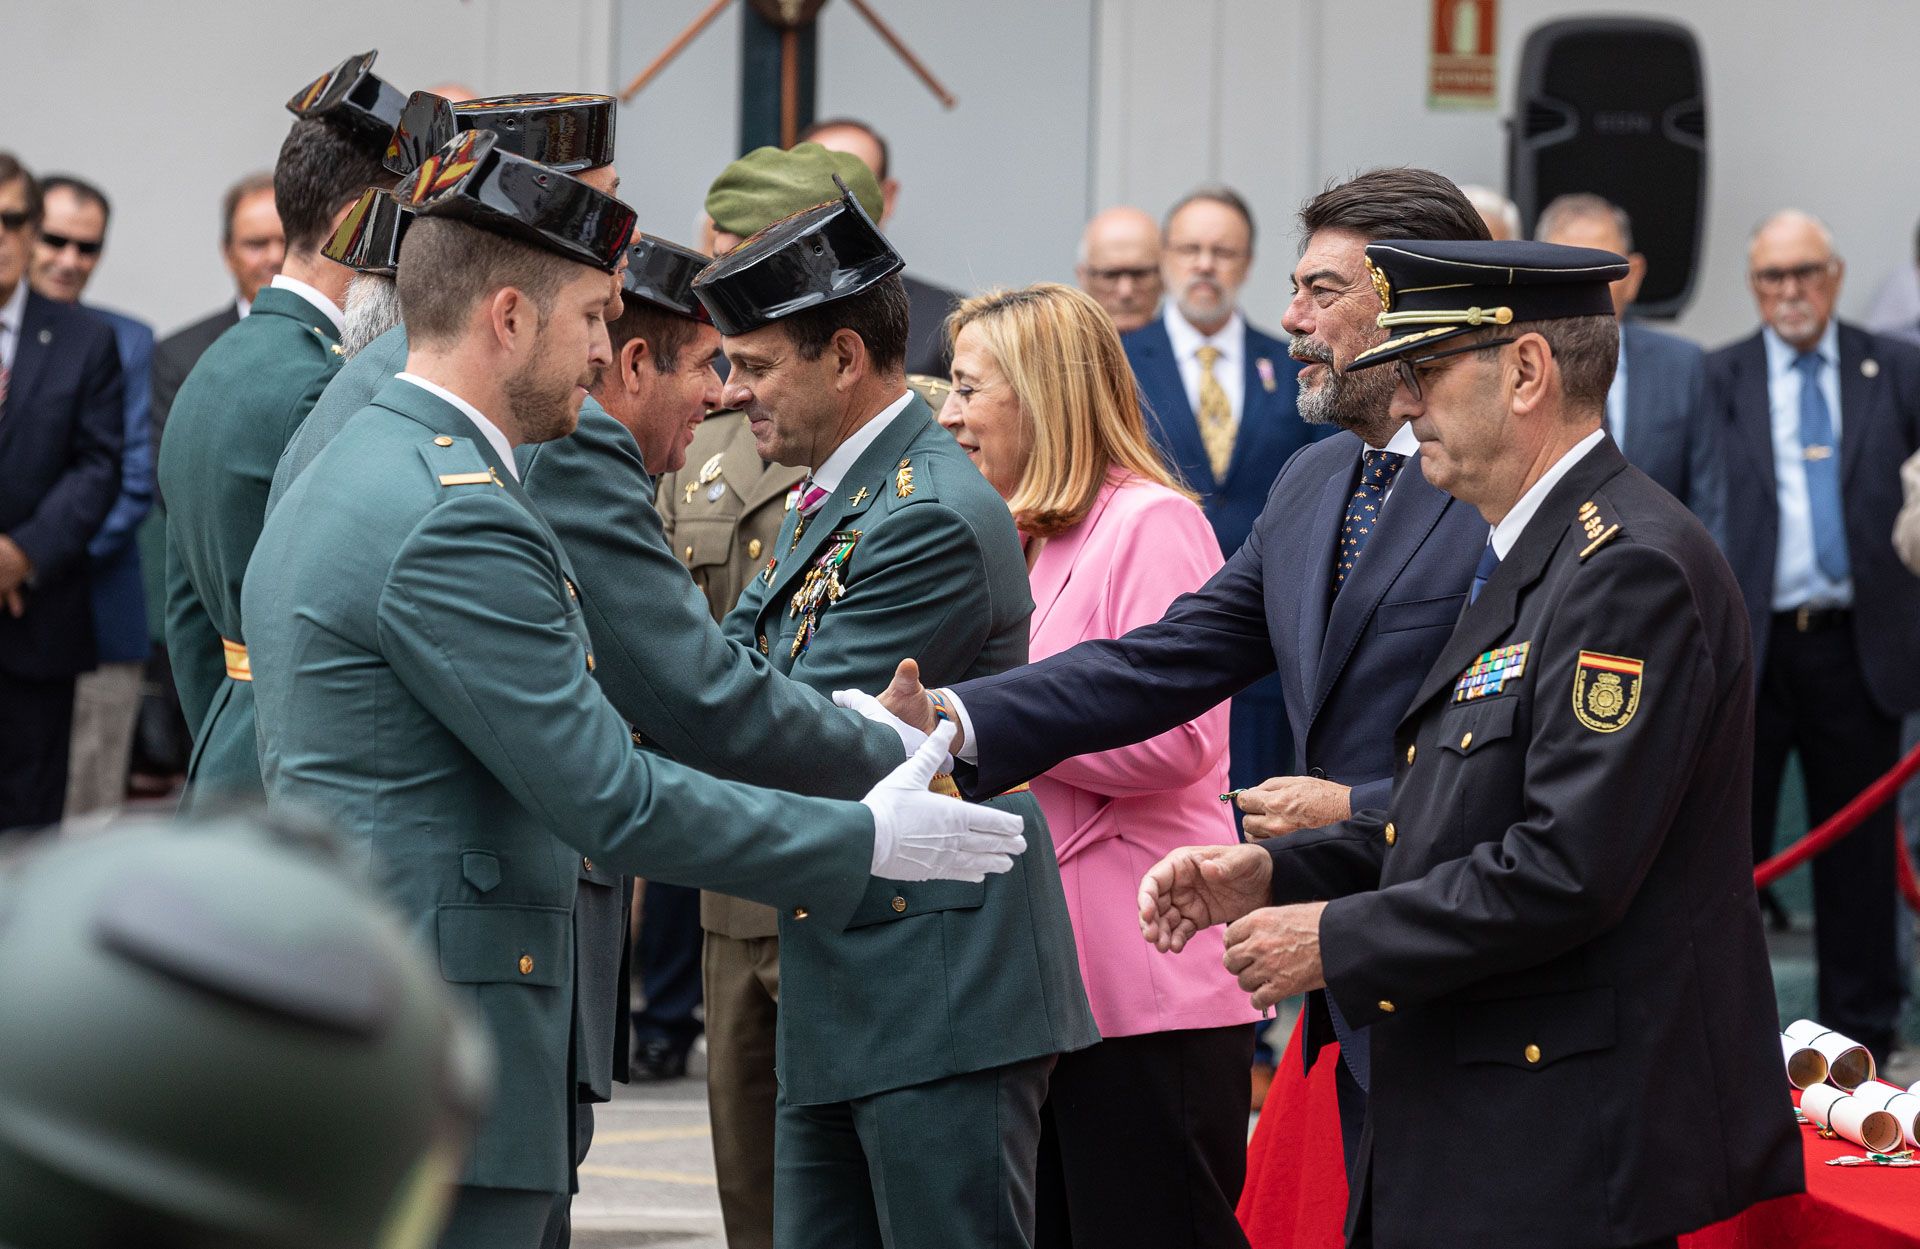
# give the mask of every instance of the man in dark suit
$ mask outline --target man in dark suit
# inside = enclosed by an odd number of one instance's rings
[[[950,355],[944,331],[946,317],[960,298],[958,291],[910,274],[901,275],[909,298],[909,343],[905,366],[907,374],[938,378],[949,376]],[[802,132],[798,141],[817,143],[831,151],[855,154],[869,169],[881,186],[883,204],[876,221],[884,231],[895,210],[900,193],[900,181],[891,175],[891,152],[885,138],[864,121],[843,117],[816,121]]]
[[[1749,280],[1764,323],[1759,333],[1713,353],[1708,365],[1730,463],[1725,548],[1745,598],[1754,640],[1757,679],[1752,841],[1756,859],[1773,846],[1779,788],[1790,751],[1800,756],[1810,822],[1822,822],[1897,761],[1900,716],[1920,708],[1920,581],[1899,562],[1890,537],[1901,505],[1900,465],[1920,447],[1920,350],[1835,320],[1834,306],[1844,273],[1825,226],[1802,212],[1782,212],[1764,222],[1749,242]],[[1903,984],[1897,954],[1893,811],[1885,807],[1813,862],[1819,1019],[1864,1044],[1883,1060],[1893,1045]]]
[[[228,189],[223,198],[221,255],[235,283],[235,298],[207,316],[180,329],[157,343],[153,367],[153,436],[157,447],[175,394],[198,359],[214,341],[246,315],[259,292],[280,272],[286,253],[286,239],[275,204],[272,173],[262,172],[248,175]]]
[[[1628,257],[1629,273],[1611,287],[1616,316],[1621,319],[1620,357],[1607,399],[1607,423],[1610,435],[1629,460],[1694,512],[1711,533],[1720,538],[1723,529],[1725,457],[1707,399],[1705,357],[1698,345],[1625,318],[1646,275],[1646,258],[1632,248],[1631,220],[1623,209],[1596,195],[1577,193],[1556,197],[1541,214],[1535,232],[1539,241],[1610,251]]]
[[[145,322],[105,308],[86,305],[86,310],[111,326],[123,370],[123,415],[120,487],[113,506],[88,545],[97,662],[94,670],[81,676],[77,684],[65,815],[69,817],[117,810],[126,793],[129,751],[141,693],[142,671],[149,647],[141,552],[134,536],[152,504],[154,472],[149,417],[154,334]],[[104,252],[111,206],[101,189],[74,177],[52,176],[42,182],[42,217],[31,262],[30,279],[36,294],[77,306]]]
[[[1161,317],[1122,339],[1147,406],[1148,428],[1166,459],[1200,496],[1224,552],[1230,557],[1247,541],[1281,468],[1296,451],[1328,429],[1311,429],[1297,414],[1295,376],[1301,367],[1289,357],[1287,344],[1248,324],[1236,304],[1253,259],[1255,229],[1250,211],[1238,195],[1225,187],[1206,187],[1186,195],[1166,216],[1161,265],[1166,296]],[[1234,698],[1230,731],[1230,780],[1237,789],[1289,771],[1293,752],[1279,679],[1269,676]]]
[[[1412,420],[1428,476],[1492,524],[1468,604],[1395,731],[1396,775],[1388,807],[1257,846],[1187,847],[1155,865],[1141,885],[1142,930],[1161,949],[1179,949],[1198,927],[1228,922],[1226,963],[1259,1008],[1323,984],[1352,1022],[1371,1025],[1373,1076],[1360,1176],[1351,1188],[1347,1237],[1353,1247],[1468,1243],[1488,1249],[1650,1249],[1804,1184],[1801,1150],[1781,1077],[1773,987],[1744,842],[1753,664],[1737,586],[1703,526],[1619,453],[1604,429],[1604,402],[1617,356],[1617,330],[1605,283],[1627,268],[1614,254],[1538,243],[1388,241],[1368,247],[1397,336],[1354,362],[1398,369],[1393,411]],[[1702,1149],[1680,1124],[1710,1124],[1716,1146]]]
[[[0,474],[7,484],[0,492],[0,743],[0,830],[59,821],[65,797],[76,676],[96,663],[86,547],[113,505],[119,489],[123,415],[122,374],[113,332],[105,323],[76,308],[43,298],[29,289],[25,266],[40,219],[40,194],[31,174],[9,153],[0,152]]]

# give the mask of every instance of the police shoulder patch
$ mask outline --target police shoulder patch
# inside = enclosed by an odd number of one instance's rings
[[[1641,660],[1582,650],[1578,656],[1572,688],[1572,707],[1577,720],[1593,732],[1611,733],[1626,727],[1636,713],[1641,700],[1644,665]]]

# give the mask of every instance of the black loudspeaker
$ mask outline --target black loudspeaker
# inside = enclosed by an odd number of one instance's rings
[[[1642,316],[1677,317],[1690,298],[1701,253],[1706,211],[1707,163],[1704,76],[1698,44],[1691,31],[1676,23],[1640,18],[1577,18],[1548,23],[1532,31],[1524,43],[1509,144],[1509,189],[1530,238],[1541,210],[1562,193],[1595,193],[1627,210],[1636,248],[1646,256],[1649,270],[1633,310]]]

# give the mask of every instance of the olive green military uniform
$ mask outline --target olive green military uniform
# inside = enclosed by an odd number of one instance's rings
[[[560,543],[491,446],[456,408],[408,382],[392,380],[292,482],[266,524],[245,590],[267,792],[273,801],[311,806],[342,825],[354,856],[490,1023],[502,1060],[499,1092],[462,1183],[546,1200],[569,1189],[572,1166],[577,958],[573,913],[582,872],[609,870],[728,890],[845,925],[866,893],[872,821],[863,808],[720,782],[632,748],[630,727],[600,691],[578,583]]]
[[[260,290],[249,315],[227,331],[202,355],[175,398],[160,451],[157,473],[167,504],[167,644],[183,711],[194,733],[186,806],[213,793],[259,796],[261,785],[241,605],[242,579],[264,519],[268,488],[283,449],[342,364],[334,326],[311,302],[290,290],[270,287]]]
[[[772,1242],[776,1043],[779,987],[778,920],[772,908],[709,891],[701,897],[701,923],[706,932],[703,965],[709,1111],[723,1218],[730,1249],[770,1249]],[[727,412],[703,421],[689,449],[685,471],[661,475],[657,504],[669,546],[681,557],[717,619],[723,619],[768,558],[806,470],[762,461],[743,413]]]
[[[334,372],[305,420],[292,435],[271,471],[272,477],[265,510],[270,513],[293,482],[357,412],[369,405],[387,382],[406,367],[408,340],[404,326],[396,326],[372,340]]]
[[[824,925],[809,907],[780,912],[779,1096],[775,1191],[776,1244],[786,1246],[1025,1246],[1030,1228],[1039,1113],[1053,1056],[1096,1042],[1050,837],[1032,795],[1021,791],[992,801],[1026,816],[1028,848],[1008,874],[977,883],[870,882],[850,926]],[[877,435],[806,525],[791,511],[764,565],[724,624],[730,637],[752,641],[779,669],[822,690],[883,688],[901,657],[915,656],[930,686],[1024,664],[1032,599],[1018,538],[1004,504],[916,396]]]

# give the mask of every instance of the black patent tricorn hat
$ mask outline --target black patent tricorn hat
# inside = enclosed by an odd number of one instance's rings
[[[288,110],[301,119],[323,119],[385,138],[400,119],[407,98],[401,92],[370,71],[378,54],[376,49],[348,58],[294,95],[286,104]]]
[[[396,272],[401,241],[412,216],[411,211],[400,206],[389,190],[375,187],[364,191],[321,250],[325,257],[362,273],[391,276]]]
[[[575,93],[545,93],[488,97],[452,104],[453,115],[460,130],[483,129],[495,131],[497,148],[568,172],[574,172],[614,163],[616,102],[613,96]]]
[[[856,294],[904,268],[904,261],[836,175],[842,196],[768,225],[725,256],[708,265],[693,282],[693,290],[723,335],[742,335],[807,309]]]
[[[704,323],[711,323],[709,313],[692,291],[693,280],[709,262],[708,257],[694,250],[648,235],[644,235],[628,249],[628,264],[623,276],[624,294],[678,315]]]
[[[636,216],[631,208],[566,173],[499,149],[493,131],[475,130],[462,133],[429,157],[392,192],[396,201],[419,217],[447,218],[519,240],[609,273],[615,272],[632,234]]]

